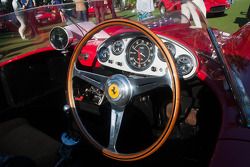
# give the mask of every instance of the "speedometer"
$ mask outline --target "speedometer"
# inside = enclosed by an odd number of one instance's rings
[[[154,47],[152,43],[149,39],[142,37],[141,38],[137,38],[131,41],[128,47],[127,53],[127,57],[126,58],[128,66],[134,70],[138,71],[142,71],[145,70],[150,67],[150,66],[153,62],[155,56],[154,53]]]

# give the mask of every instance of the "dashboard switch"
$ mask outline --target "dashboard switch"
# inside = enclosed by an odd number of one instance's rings
[[[108,63],[113,64],[113,60],[108,60]]]
[[[152,66],[154,67],[151,67],[151,71],[156,72],[157,71],[156,67]]]
[[[122,66],[122,62],[118,62],[116,63],[118,66]]]

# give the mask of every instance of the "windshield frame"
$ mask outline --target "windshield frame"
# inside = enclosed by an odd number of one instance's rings
[[[209,27],[208,26],[207,31],[213,45],[218,58],[218,60],[222,66],[221,67],[225,75],[225,78],[236,103],[238,106],[240,110],[240,116],[241,120],[240,122],[243,126],[250,127],[250,103],[249,98],[247,94],[241,81],[230,67],[230,66],[224,55],[212,29]]]

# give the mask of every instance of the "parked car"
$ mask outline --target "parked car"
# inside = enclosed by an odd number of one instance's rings
[[[225,12],[225,10],[230,8],[230,5],[227,0],[204,0],[204,2],[206,9],[207,14],[213,14],[217,13],[221,14]],[[181,0],[160,0],[157,5],[159,9],[161,14],[165,14],[167,12],[176,10],[180,10],[181,8]]]
[[[163,16],[157,15],[153,18],[139,22],[126,11],[120,13],[121,18],[107,20],[97,25],[93,22],[80,22],[73,16],[71,22],[50,24],[38,28],[38,34],[28,39],[23,40],[17,32],[5,32],[0,34],[0,157],[0,164],[5,167],[13,165],[30,167],[71,166],[79,167],[88,165],[121,166],[205,166],[249,167],[250,162],[249,156],[250,152],[250,80],[248,76],[250,68],[250,54],[249,50],[250,22],[232,35],[209,27],[206,20],[192,2],[186,2],[194,7],[192,14],[197,18],[196,22],[185,16],[178,10]]]
[[[48,7],[43,7],[36,11],[35,16],[36,20],[38,24],[39,25],[43,26],[44,25],[52,24],[62,22],[60,12],[58,7],[56,6],[46,6]]]

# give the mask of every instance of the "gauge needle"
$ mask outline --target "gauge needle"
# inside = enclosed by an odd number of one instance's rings
[[[141,63],[141,54],[139,49],[137,50],[138,56],[138,61],[140,65]]]
[[[136,48],[132,47],[138,54],[139,52],[141,56],[146,57],[144,54],[139,51],[139,49],[137,50]]]

